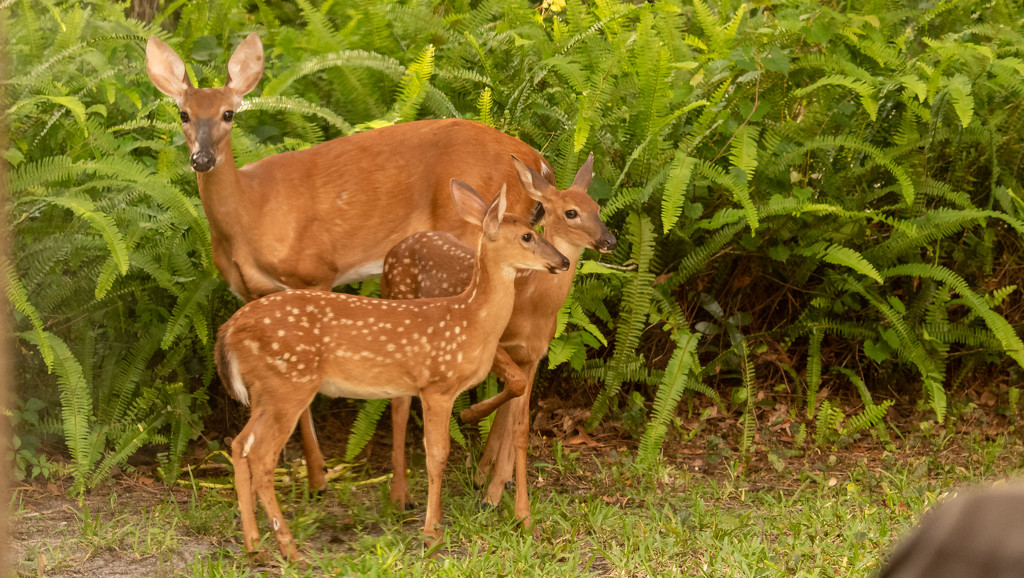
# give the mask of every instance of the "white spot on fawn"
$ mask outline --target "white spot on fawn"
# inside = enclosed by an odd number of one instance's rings
[[[251,432],[249,436],[243,447],[242,456],[243,458],[248,456],[248,455],[255,440],[255,434]]]

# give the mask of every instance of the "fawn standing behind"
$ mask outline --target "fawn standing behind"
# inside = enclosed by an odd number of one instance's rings
[[[259,38],[254,32],[240,43],[228,61],[228,78],[223,88],[194,88],[187,77],[185,64],[169,45],[151,36],[146,47],[146,68],[153,84],[177,103],[203,208],[209,222],[214,264],[233,292],[246,302],[286,289],[319,289],[329,291],[336,286],[380,275],[386,251],[413,232],[445,229],[467,244],[475,244],[479,231],[458,216],[450,201],[449,180],[455,175],[490,198],[504,184],[508,184],[508,213],[526,218],[536,203],[526,195],[507,159],[512,152],[553,180],[550,168],[539,154],[522,141],[479,123],[459,119],[429,120],[404,123],[338,138],[304,150],[273,155],[238,169],[231,149],[231,126],[244,96],[256,88],[264,69],[264,52]],[[326,486],[323,463],[309,412],[301,418],[303,449],[308,466],[310,490],[319,491]]]
[[[499,341],[491,370],[506,383],[502,392],[463,411],[460,417],[465,421],[479,420],[498,407],[477,477],[482,484],[491,473],[491,481],[485,500],[488,504],[498,505],[506,481],[511,480],[515,459],[516,489],[515,517],[530,525],[530,511],[526,477],[526,457],[529,432],[529,400],[537,367],[555,333],[558,312],[571,287],[572,275],[549,276],[527,271],[519,273],[515,282],[515,302],[512,315]],[[415,234],[393,248],[385,260],[381,289],[381,297],[399,299],[438,297],[458,293],[471,282],[474,252],[447,233],[428,232]],[[593,176],[593,158],[591,154],[567,190],[559,191],[538,173],[513,155],[513,163],[523,186],[544,208],[545,237],[561,252],[569,257],[573,272],[584,247],[590,247],[605,253],[614,250],[617,241],[600,220],[600,207],[586,193]],[[405,435],[411,397],[392,399],[394,473],[390,498],[400,508],[404,508],[409,498],[405,462]]]
[[[472,282],[457,296],[399,302],[319,291],[293,290],[248,303],[220,328],[215,351],[219,374],[231,394],[241,402],[251,404],[251,418],[232,444],[236,488],[246,550],[256,551],[259,537],[254,509],[254,495],[258,495],[268,515],[283,554],[291,560],[299,556],[277,502],[273,485],[273,471],[283,446],[316,393],[364,399],[419,395],[423,406],[428,478],[428,501],[423,532],[426,537],[437,540],[441,518],[441,479],[449,449],[449,419],[456,396],[486,377],[499,337],[512,312],[516,269],[567,271],[571,262],[534,231],[524,219],[504,215],[506,205],[504,188],[489,206],[467,185],[452,179],[451,190],[461,217],[481,228]]]

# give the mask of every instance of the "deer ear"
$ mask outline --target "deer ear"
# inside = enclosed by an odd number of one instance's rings
[[[256,86],[262,75],[264,67],[264,54],[261,41],[256,33],[251,33],[246,39],[241,42],[232,55],[228,64],[228,77],[225,86],[233,90],[239,98],[252,91]]]
[[[489,239],[493,240],[497,238],[498,230],[505,213],[507,206],[507,202],[506,195],[507,187],[504,183],[500,191],[488,208],[482,224],[482,228],[484,233]]]
[[[512,157],[513,164],[517,173],[521,184],[529,196],[536,201],[544,204],[547,193],[553,188],[549,182],[539,173],[534,169],[523,162],[513,154]]]
[[[586,191],[591,184],[594,173],[593,168],[594,156],[591,151],[586,161],[577,173],[574,179],[573,186]]]
[[[175,99],[180,104],[187,90],[193,88],[186,73],[184,63],[171,47],[155,36],[151,36],[147,42],[146,53],[146,68],[152,83],[163,93]]]
[[[488,209],[487,205],[479,195],[471,186],[464,182],[453,178],[450,183],[451,191],[455,205],[456,210],[463,219],[477,226],[482,226],[486,214]]]

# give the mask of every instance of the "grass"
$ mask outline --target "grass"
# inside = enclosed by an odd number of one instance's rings
[[[126,480],[77,504],[61,497],[39,500],[26,492],[10,503],[19,573],[55,575],[121,565],[130,573],[207,576],[360,574],[425,576],[510,575],[864,576],[875,573],[889,550],[925,510],[960,485],[990,483],[1020,472],[1024,464],[1021,443],[1012,432],[997,436],[920,434],[904,439],[898,451],[883,451],[875,441],[864,440],[841,450],[822,448],[763,448],[748,462],[720,450],[721,442],[708,438],[690,441],[708,454],[672,447],[663,461],[647,469],[634,465],[629,449],[567,447],[551,439],[536,447],[532,503],[537,529],[532,537],[511,520],[511,497],[496,509],[482,509],[462,453],[453,452],[444,487],[445,536],[435,551],[426,551],[418,535],[424,507],[397,513],[387,506],[386,483],[354,484],[383,472],[356,468],[331,484],[324,498],[309,497],[302,479],[278,484],[278,495],[306,558],[300,565],[279,560],[272,533],[261,518],[268,563],[256,565],[242,553],[233,491],[202,486],[203,477],[171,492],[157,484],[143,488]],[[687,456],[711,457],[717,451],[720,459],[695,473]],[[426,491],[424,475],[413,466],[413,495],[422,500]]]

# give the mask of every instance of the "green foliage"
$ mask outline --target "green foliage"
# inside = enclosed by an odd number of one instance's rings
[[[376,431],[377,425],[384,411],[388,406],[390,400],[386,399],[367,400],[362,404],[350,431],[346,447],[345,461],[353,461],[366,446]]]
[[[692,388],[697,376],[693,370],[697,359],[695,354],[698,342],[698,336],[687,334],[677,338],[675,349],[658,387],[651,412],[651,418],[641,439],[638,454],[638,461],[647,464],[653,463],[659,455],[672,416],[685,391]]]
[[[753,446],[755,434],[756,424],[754,413],[754,401],[756,397],[756,387],[754,368],[750,358],[746,343],[741,343],[742,359],[742,370],[743,396],[745,403],[743,414],[743,426],[739,446],[740,454],[747,455]]]
[[[590,151],[597,156],[592,193],[620,244],[608,260],[636,268],[613,272],[584,261],[550,347],[549,365],[601,382],[588,426],[615,412],[621,399],[653,401],[640,441],[643,461],[656,457],[685,390],[717,398],[715,379],[750,390],[765,341],[784,347],[803,373],[807,415],[816,418],[815,439],[832,444],[839,433],[882,428],[883,405],[865,401],[881,375],[921,385],[921,400],[943,421],[951,371],[984,363],[1024,365],[1024,350],[1008,305],[1019,298],[996,271],[1016,271],[1024,213],[1019,152],[1024,131],[1024,38],[1017,32],[1024,10],[1018,3],[947,2],[926,10],[907,0],[831,4],[806,1],[744,4],[695,0],[644,3],[574,2],[540,11],[524,0],[479,3],[198,1],[167,3],[151,26],[127,20],[118,3],[18,0],[1,12],[11,72],[3,93],[13,251],[3,270],[19,337],[39,351],[23,363],[20,395],[52,403],[73,458],[77,491],[143,442],[169,443],[165,474],[171,476],[186,441],[198,431],[211,372],[211,332],[236,307],[211,264],[209,234],[187,164],[174,108],[146,79],[142,47],[150,33],[166,38],[184,57],[189,75],[201,86],[218,86],[233,46],[250,31],[259,32],[267,51],[265,78],[237,115],[232,138],[241,163],[378,126],[427,117],[475,118],[525,140],[543,153],[564,187]],[[848,376],[867,405],[851,419],[820,397],[822,374]]]

